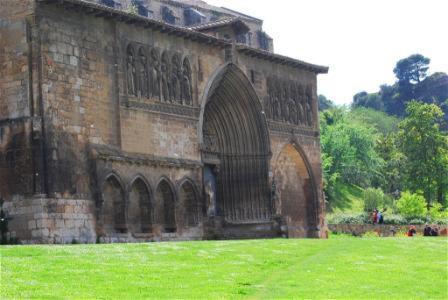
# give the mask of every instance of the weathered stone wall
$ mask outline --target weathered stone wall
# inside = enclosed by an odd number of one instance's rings
[[[410,225],[390,225],[356,224],[329,224],[328,227],[329,230],[336,233],[340,233],[351,234],[355,236],[361,236],[366,233],[370,233],[374,232],[379,236],[385,236],[383,237],[392,236],[401,236],[405,234],[409,229]],[[432,227],[437,226],[439,230],[440,235],[447,235],[448,227],[441,225],[429,225]],[[414,225],[418,235],[422,235],[425,225]]]
[[[76,199],[28,197],[16,197],[12,200],[5,203],[3,208],[7,211],[10,218],[8,224],[11,236],[19,238],[19,242],[24,243],[69,243],[73,242],[92,243],[96,242],[96,236],[94,231],[95,225],[95,210],[91,201],[87,200]]]
[[[19,191],[23,193],[33,193],[32,135],[31,104],[32,100],[31,95],[30,71],[31,65],[30,61],[29,40],[31,16],[34,8],[34,1],[28,0],[5,0],[0,3],[0,131],[0,195],[5,198],[9,198]]]

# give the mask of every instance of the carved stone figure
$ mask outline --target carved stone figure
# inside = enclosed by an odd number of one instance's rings
[[[171,101],[180,103],[182,102],[181,95],[181,79],[180,72],[181,74],[180,66],[180,62],[179,55],[175,54],[172,59],[171,77],[170,86],[170,96]]]
[[[283,82],[281,85],[281,95],[282,115],[282,119],[284,122],[288,122],[289,120],[289,110],[288,103],[289,93],[289,89],[287,85]]]
[[[215,216],[216,212],[215,198],[215,194],[211,181],[208,181],[205,186],[205,191],[207,207],[207,214],[210,218],[211,217]]]
[[[128,94],[133,95],[135,96],[137,93],[137,89],[136,85],[137,81],[136,76],[136,72],[134,54],[132,49],[129,45],[127,53],[127,78]]]
[[[192,92],[191,83],[192,85],[191,78],[191,70],[189,62],[187,58],[185,58],[183,62],[183,66],[182,71],[183,74],[182,79],[182,100],[183,104],[187,105],[191,105],[192,103]]]
[[[297,103],[298,117],[298,125],[303,125],[304,123],[304,110],[301,102],[299,102]]]
[[[306,91],[306,106],[307,124],[308,126],[312,126],[313,122],[313,116],[312,105],[313,93],[312,88],[311,86],[307,86]]]
[[[147,58],[142,47],[139,50],[139,93],[141,97],[149,98],[148,89],[148,79]]]
[[[306,125],[307,123],[306,108],[306,104],[305,93],[304,89],[302,85],[299,85],[298,88],[298,97],[299,117],[300,115],[299,123],[302,125]]]
[[[152,49],[151,52],[151,63],[149,75],[150,85],[150,92],[152,96],[152,97],[161,99],[160,98],[160,92],[161,76],[159,67],[160,65],[160,59],[158,51],[156,49]]]
[[[289,117],[289,122],[293,124],[298,124],[297,108],[296,104],[293,99],[289,99],[288,103]]]
[[[162,96],[162,100],[167,102],[171,100],[170,97],[170,92],[168,80],[169,80],[169,61],[168,56],[166,52],[165,51],[162,55],[161,70],[161,76]]]

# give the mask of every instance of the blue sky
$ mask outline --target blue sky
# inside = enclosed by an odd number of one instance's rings
[[[210,4],[231,8],[264,20],[264,29],[274,40],[275,52],[281,54],[330,67],[329,74],[318,76],[318,93],[323,94],[338,104],[350,103],[354,94],[363,90],[374,92],[384,83],[392,84],[395,80],[393,69],[398,60],[415,53],[421,53],[431,59],[430,74],[437,71],[448,72],[448,0],[442,0],[315,0],[204,0]]]

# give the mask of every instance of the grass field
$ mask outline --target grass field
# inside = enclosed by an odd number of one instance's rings
[[[138,299],[147,297],[158,298],[235,298],[244,297],[254,299],[279,298],[383,298],[394,299],[417,298],[423,299],[448,298],[448,267],[447,238],[341,238],[333,237],[327,240],[303,239],[283,239],[261,240],[181,242],[134,244],[65,245],[61,246],[1,246],[1,281],[0,298],[108,298]]]

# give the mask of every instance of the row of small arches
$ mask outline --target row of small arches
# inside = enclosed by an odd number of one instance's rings
[[[138,97],[156,99],[161,101],[175,103],[185,105],[192,105],[193,100],[192,89],[192,75],[190,63],[188,57],[183,57],[178,53],[171,54],[167,51],[163,51],[161,55],[158,49],[144,46],[140,46],[129,44],[126,51],[126,56],[127,90],[129,95]]]
[[[172,182],[166,177],[162,177],[159,181],[153,193],[148,181],[141,175],[135,177],[126,188],[119,176],[115,173],[111,173],[106,178],[102,186],[102,198],[99,218],[101,231],[104,235],[116,233],[152,233],[155,229],[165,232],[175,232],[181,228],[183,229],[197,226],[200,220],[201,204],[198,191],[193,181],[187,178],[179,182],[176,189]]]

